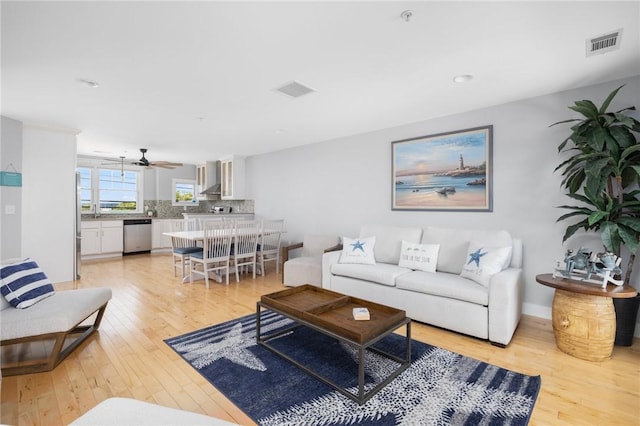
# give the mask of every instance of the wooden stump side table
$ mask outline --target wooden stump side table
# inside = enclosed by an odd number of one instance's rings
[[[557,346],[561,351],[578,358],[590,361],[603,361],[609,359],[612,354],[616,331],[616,316],[612,298],[630,298],[638,294],[632,286],[617,286],[610,284],[605,288],[595,284],[590,284],[565,278],[554,278],[552,274],[542,274],[536,276],[536,282],[555,289],[552,307],[552,323]]]

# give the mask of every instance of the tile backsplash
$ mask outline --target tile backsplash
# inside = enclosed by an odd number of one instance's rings
[[[201,200],[198,206],[188,207],[177,206],[173,206],[170,200],[145,200],[144,205],[154,212],[153,216],[159,218],[182,218],[182,213],[208,213],[213,206],[218,206],[231,207],[233,213],[254,213],[254,200],[225,200],[213,201]]]

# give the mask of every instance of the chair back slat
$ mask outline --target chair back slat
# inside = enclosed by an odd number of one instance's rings
[[[204,226],[203,258],[212,261],[224,261],[229,259],[231,243],[233,236],[233,229],[230,223],[222,221],[208,221],[203,222]]]
[[[234,242],[234,247],[233,254],[237,257],[246,257],[255,256],[257,248],[259,229],[259,222],[255,221],[239,221],[235,221],[234,232],[235,237]]]

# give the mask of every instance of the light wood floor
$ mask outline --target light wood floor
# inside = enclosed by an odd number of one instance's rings
[[[122,259],[85,262],[82,266],[82,279],[74,283],[64,283],[57,288],[109,286],[113,291],[113,298],[107,308],[100,330],[76,350],[52,372],[3,378],[1,384],[1,423],[15,425],[49,425],[68,424],[101,401],[112,396],[128,397],[218,417],[245,425],[254,423],[164,343],[163,339],[255,312],[255,303],[260,295],[281,289],[280,277],[271,266],[266,277],[243,276],[238,285],[234,278],[229,286],[216,283],[207,291],[202,280],[189,286],[173,276],[169,254],[128,256]],[[587,362],[562,353],[556,348],[550,321],[524,316],[513,340],[506,349],[497,348],[487,342],[416,323],[411,330],[415,339],[529,375],[542,375],[542,388],[531,418],[531,425],[640,425],[640,341],[636,338],[632,347],[615,347],[612,359],[602,363]]]

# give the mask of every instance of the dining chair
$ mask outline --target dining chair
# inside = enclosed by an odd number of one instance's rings
[[[215,222],[220,222],[224,221],[224,217],[213,218],[209,216],[204,216],[206,217],[199,217],[197,218],[198,224],[198,230],[204,230],[205,228],[205,223],[210,221]]]
[[[257,263],[261,275],[265,276],[265,263],[269,261],[275,261],[276,265],[276,273],[279,273],[280,259],[280,250],[281,236],[284,230],[284,219],[278,219],[276,220],[262,220],[261,233],[258,244],[257,251]]]
[[[229,282],[230,252],[233,230],[230,224],[223,221],[205,221],[203,231],[204,237],[202,251],[191,255],[190,260],[190,283],[192,283],[194,275],[204,275],[207,290],[209,287],[209,276],[211,272],[216,273],[220,278],[223,271],[225,273],[227,286]],[[198,266],[202,266],[202,270],[198,270]]]
[[[239,282],[239,273],[240,269],[251,267],[254,280],[256,276],[256,265],[257,247],[259,232],[259,221],[235,221],[234,230],[234,237],[231,250],[231,262],[235,269],[236,281]]]
[[[186,277],[186,270],[190,261],[190,256],[194,253],[202,251],[202,248],[197,246],[194,241],[189,239],[176,237],[171,237],[172,252],[172,256],[174,276],[176,276],[177,269],[181,268],[182,278]],[[171,220],[170,225],[171,232],[175,232],[188,231],[191,224],[189,221],[182,219],[174,219],[176,220]]]

